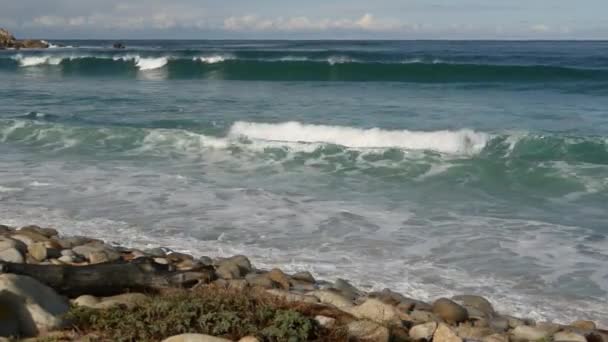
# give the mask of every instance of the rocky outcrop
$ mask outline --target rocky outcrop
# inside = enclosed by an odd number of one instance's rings
[[[41,40],[30,40],[32,39],[20,40],[16,39],[7,29],[0,28],[0,49],[12,48],[17,49],[23,49],[21,48],[29,49],[35,49],[48,48],[49,46],[48,42]]]

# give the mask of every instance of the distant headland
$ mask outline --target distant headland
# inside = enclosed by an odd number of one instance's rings
[[[5,49],[9,48],[18,49],[36,49],[47,48],[49,47],[49,43],[43,40],[33,40],[31,39],[19,40],[14,37],[11,32],[3,28],[0,28],[0,49]]]

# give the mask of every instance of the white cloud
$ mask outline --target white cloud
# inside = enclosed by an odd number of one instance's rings
[[[551,30],[549,26],[542,24],[537,24],[530,27],[530,29],[534,32],[539,33],[543,33],[548,32]]]
[[[405,28],[412,28],[413,26],[404,25],[395,21],[381,20],[377,20],[372,14],[367,13],[357,19],[318,19],[314,20],[304,16],[287,18],[281,17],[271,19],[259,17],[255,15],[235,16],[230,17],[224,20],[223,28],[227,30],[236,31],[314,31],[341,30],[387,31],[404,29]]]

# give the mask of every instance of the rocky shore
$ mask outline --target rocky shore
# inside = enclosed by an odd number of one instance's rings
[[[3,28],[0,28],[0,49],[5,49],[9,48],[18,49],[37,49],[48,48],[49,46],[48,42],[41,40],[34,40],[30,39],[20,40],[16,39],[11,32]]]
[[[496,311],[487,299],[473,294],[466,294],[450,298],[439,298],[431,303],[409,298],[388,289],[377,292],[363,292],[341,278],[332,283],[316,279],[309,273],[286,274],[279,269],[266,270],[256,269],[246,257],[241,255],[225,258],[194,257],[162,248],[142,250],[108,244],[95,238],[61,236],[56,229],[31,226],[17,228],[0,225],[0,336],[0,340],[79,341],[249,341],[420,341],[447,342],[480,341],[486,342],[533,341],[608,342],[608,332],[590,321],[575,321],[566,325],[514,317]]]

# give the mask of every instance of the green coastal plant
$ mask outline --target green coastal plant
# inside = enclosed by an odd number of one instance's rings
[[[176,291],[151,297],[148,301],[139,306],[131,308],[117,307],[101,310],[82,307],[72,307],[67,317],[75,331],[93,336],[98,336],[100,340],[125,341],[159,341],[167,337],[184,333],[200,333],[223,337],[235,340],[245,336],[255,336],[262,341],[292,342],[301,341],[334,341],[343,339],[340,331],[330,331],[319,326],[314,319],[294,305],[259,293],[229,290],[213,287],[208,287],[194,291]]]

